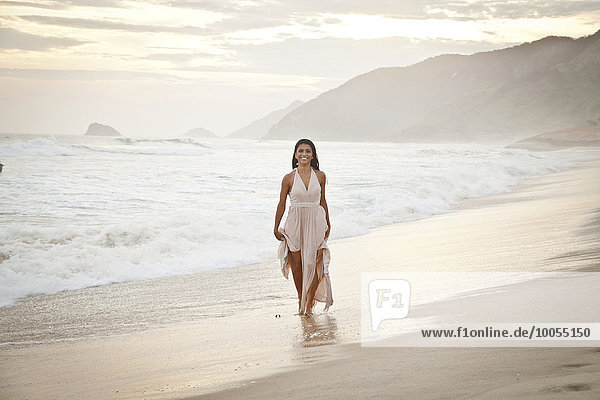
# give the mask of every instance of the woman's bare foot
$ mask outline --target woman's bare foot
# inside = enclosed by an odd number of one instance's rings
[[[312,317],[314,315],[313,310],[314,312],[314,307],[316,302],[314,300],[313,303],[310,307],[307,307],[307,311],[303,314],[308,317]]]

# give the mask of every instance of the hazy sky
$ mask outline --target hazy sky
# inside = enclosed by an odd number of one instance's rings
[[[70,134],[83,134],[91,121],[109,124],[127,136],[178,136],[195,127],[205,127],[222,136],[298,99],[306,101],[358,75],[383,66],[405,66],[442,53],[470,53],[501,48],[551,35],[578,37],[591,34],[600,29],[600,1],[555,0],[547,1],[501,0],[304,0],[282,1],[174,0],[166,1],[74,0],[0,1],[0,132]]]

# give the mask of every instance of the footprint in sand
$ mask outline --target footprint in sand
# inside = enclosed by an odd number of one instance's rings
[[[584,383],[570,383],[572,384],[567,384],[560,386],[554,386],[548,387],[543,390],[545,392],[559,393],[560,392],[573,392],[588,391],[592,389],[591,385]]]

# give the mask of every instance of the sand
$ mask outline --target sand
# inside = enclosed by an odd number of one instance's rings
[[[335,352],[345,358],[320,363],[297,371],[286,372],[250,382],[244,382],[241,387],[194,398],[324,398],[390,398],[439,399],[458,398],[483,399],[600,399],[600,347],[566,348],[547,347],[447,348],[364,347],[348,343]],[[600,237],[598,229],[600,197],[600,163],[591,161],[565,172],[522,182],[511,193],[463,202],[460,211],[422,221],[385,227],[371,233],[384,248],[402,247],[404,251],[381,253],[376,260],[381,265],[394,264],[394,254],[413,269],[448,270],[448,264],[459,270],[485,269],[491,271],[520,269],[530,271],[568,269],[600,271],[598,246]],[[543,320],[551,315],[561,320],[600,321],[600,299],[596,285],[574,277],[573,288],[587,298],[591,307],[583,308],[545,309],[535,302],[548,286],[539,280],[515,285],[509,290],[476,299],[459,299],[429,306],[439,313],[453,316],[466,309],[471,313],[480,313],[496,304],[505,304],[514,314],[532,312]]]
[[[523,181],[510,193],[462,202],[456,212],[375,229],[363,236],[330,241],[332,260],[330,268],[335,303],[326,315],[319,304],[314,319],[296,316],[293,283],[282,278],[276,261],[223,271],[180,277],[87,289],[25,299],[12,308],[0,310],[2,345],[0,349],[0,397],[9,399],[52,398],[344,398],[394,397],[424,399],[452,398],[495,399],[546,398],[559,399],[600,398],[600,351],[597,347],[569,348],[387,348],[360,347],[360,276],[363,271],[509,271],[598,270],[599,251],[600,161],[590,161],[561,173]],[[485,302],[493,304],[498,293],[483,297],[478,306],[462,298],[460,308],[478,311]],[[514,286],[518,293],[533,293],[535,281]],[[438,313],[451,313],[451,301],[430,306]],[[597,307],[571,316],[595,320]],[[579,280],[577,289],[592,297],[594,289]],[[526,304],[529,298],[512,297],[513,305]]]

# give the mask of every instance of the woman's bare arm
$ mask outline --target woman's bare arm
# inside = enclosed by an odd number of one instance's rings
[[[320,171],[319,177],[319,181],[321,186],[321,194],[320,205],[324,208],[326,217],[326,220],[328,227],[325,236],[326,239],[329,236],[331,227],[329,216],[328,208],[325,196],[326,176],[324,172]]]
[[[279,240],[283,240],[284,238],[282,234],[278,230],[281,220],[285,211],[287,195],[289,193],[290,187],[289,178],[290,174],[286,174],[282,180],[281,186],[280,197],[275,216],[274,235]]]

